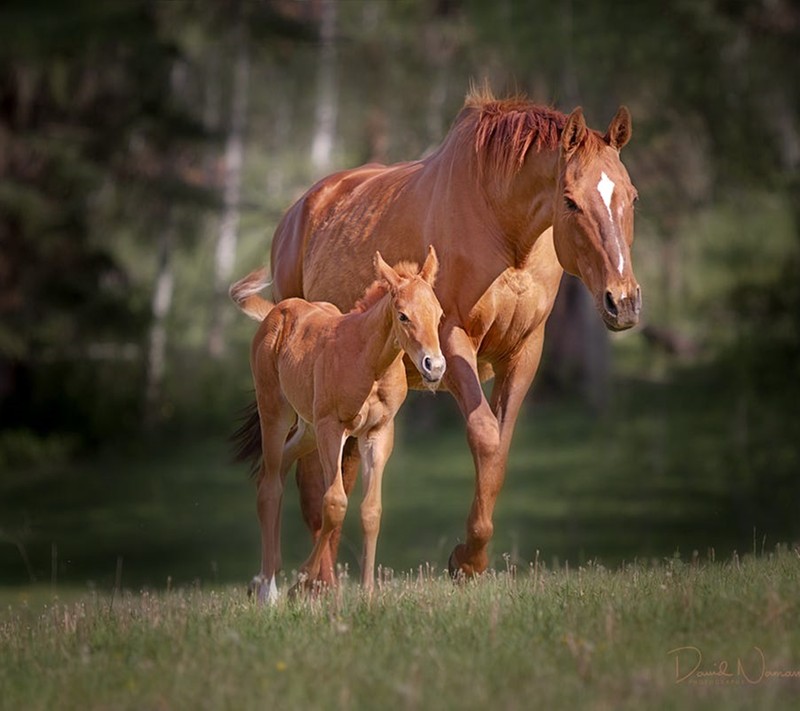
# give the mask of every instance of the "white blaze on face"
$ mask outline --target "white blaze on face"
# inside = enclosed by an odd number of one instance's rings
[[[624,268],[624,258],[622,252],[618,230],[614,224],[613,215],[611,207],[612,198],[616,184],[609,178],[605,172],[602,172],[600,180],[597,185],[597,189],[606,207],[618,250],[618,258],[617,269],[621,275]]]

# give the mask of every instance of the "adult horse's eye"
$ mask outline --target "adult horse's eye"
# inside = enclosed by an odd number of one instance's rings
[[[409,319],[405,313],[399,312],[398,317],[401,322],[405,323],[409,322]]]
[[[575,201],[570,198],[565,196],[564,198],[567,209],[572,212],[580,212],[580,209]]]

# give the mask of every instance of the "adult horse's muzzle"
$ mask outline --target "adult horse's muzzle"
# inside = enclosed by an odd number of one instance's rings
[[[426,387],[434,389],[438,386],[441,381],[446,369],[446,362],[444,356],[440,354],[436,355],[424,354],[421,359],[418,368]]]
[[[605,291],[600,308],[601,315],[606,326],[609,330],[618,331],[629,329],[638,323],[642,305],[641,290],[638,283],[632,291],[620,290],[615,295],[610,288]]]

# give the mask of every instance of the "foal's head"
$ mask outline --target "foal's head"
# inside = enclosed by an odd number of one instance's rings
[[[633,273],[630,250],[633,239],[633,206],[637,193],[619,156],[619,151],[629,140],[631,133],[631,119],[627,108],[621,106],[604,136],[587,128],[581,109],[577,108],[570,114],[562,131],[553,226],[555,247],[560,262],[566,271],[581,278],[592,294],[598,309],[607,327],[612,330],[625,330],[638,322],[641,305],[641,291]]]
[[[385,262],[378,251],[375,256],[374,261],[377,278],[387,284],[392,304],[392,327],[393,337],[410,358],[421,375],[426,387],[437,388],[444,374],[446,365],[440,346],[438,330],[443,311],[433,289],[439,261],[432,245],[424,263],[418,273],[400,273]]]

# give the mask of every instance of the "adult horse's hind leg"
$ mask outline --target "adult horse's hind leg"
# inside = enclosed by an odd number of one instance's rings
[[[319,537],[322,526],[322,499],[326,491],[324,475],[318,454],[314,452],[300,459],[297,465],[297,482],[300,494],[301,513],[315,543]],[[328,545],[323,549],[318,580],[327,585],[336,585],[336,563],[341,533],[341,528],[337,528],[331,535]],[[360,459],[356,439],[348,439],[344,447],[342,458],[342,477],[345,494],[349,497],[356,481]]]
[[[316,441],[313,427],[298,418],[295,427],[291,430],[283,448],[280,476],[282,491],[285,486],[286,476],[294,463],[300,458],[316,451]],[[280,541],[281,531],[282,505],[278,507],[278,515],[274,524],[274,534],[275,548],[277,555],[277,570],[282,569],[282,561]]]

